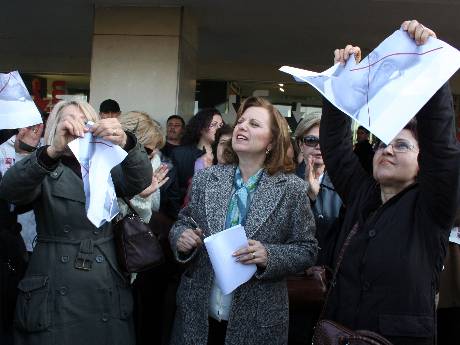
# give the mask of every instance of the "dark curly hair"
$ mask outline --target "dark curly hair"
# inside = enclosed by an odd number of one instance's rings
[[[222,115],[217,109],[213,108],[207,108],[198,112],[189,120],[185,128],[185,131],[181,141],[181,145],[195,145],[199,142],[201,135],[202,130],[208,128],[212,121],[213,115]]]
[[[225,124],[220,128],[216,131],[214,143],[211,145],[213,156],[213,163],[214,165],[218,164],[217,155],[217,146],[218,148],[220,138],[224,135],[229,135],[231,136],[233,132],[233,127],[227,124]]]

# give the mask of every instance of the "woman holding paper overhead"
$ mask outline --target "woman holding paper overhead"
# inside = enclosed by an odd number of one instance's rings
[[[80,165],[67,146],[69,142],[91,131],[95,137],[99,137],[121,147],[128,152],[123,162],[112,169],[111,174],[117,195],[131,197],[145,189],[152,182],[152,169],[147,155],[138,143],[134,135],[124,132],[118,120],[113,118],[100,120],[98,115],[88,103],[81,101],[63,101],[56,105],[48,120],[45,138],[47,144],[9,169],[0,184],[0,198],[16,204],[32,204],[36,215],[38,236],[36,245],[25,276],[18,286],[19,291],[15,319],[15,345],[53,344],[67,345],[78,344],[94,345],[103,343],[124,345],[135,344],[132,310],[133,303],[129,283],[117,266],[111,222],[107,222],[98,228],[88,220],[85,208],[85,198]],[[85,125],[85,121],[94,121],[94,126],[90,129]]]
[[[342,257],[335,284],[332,289],[326,306],[324,318],[332,320],[352,329],[363,329],[377,332],[396,344],[434,344],[435,330],[435,297],[439,284],[439,279],[448,239],[458,204],[460,167],[460,147],[454,135],[452,98],[449,87],[446,83],[427,102],[412,120],[396,136],[388,145],[381,143],[378,147],[373,160],[373,179],[364,171],[352,149],[350,119],[325,99],[323,109],[320,140],[324,160],[334,186],[346,205],[346,210],[337,248],[343,248],[343,256],[336,252],[337,258]],[[426,43],[430,36],[436,37],[433,31],[414,20],[404,22],[401,27],[418,45]],[[355,58],[360,56],[360,48],[349,45],[344,49],[335,51],[335,62],[343,63],[354,54]]]
[[[179,219],[171,231],[169,240],[178,262],[189,263],[181,281],[177,294],[178,305],[171,344],[225,344],[229,345],[248,344],[287,344],[288,324],[288,299],[285,276],[303,270],[315,262],[317,247],[314,237],[314,220],[306,196],[308,184],[292,174],[295,166],[286,153],[290,143],[287,123],[274,106],[262,98],[251,97],[242,104],[238,112],[227,160],[230,164],[213,166],[197,173],[193,180],[190,204],[179,213]],[[214,273],[206,250],[202,244],[202,239],[238,224],[243,225],[249,244],[233,253],[234,259],[245,265],[256,265],[257,271],[251,279],[237,288],[230,294],[224,295],[216,283]]]

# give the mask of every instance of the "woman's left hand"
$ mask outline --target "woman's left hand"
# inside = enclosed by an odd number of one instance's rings
[[[436,36],[435,32],[428,28],[423,25],[416,20],[406,20],[408,21],[404,21],[401,25],[401,28],[408,33],[410,37],[414,39],[417,45],[421,45],[425,44],[430,36],[436,38]]]
[[[127,136],[117,118],[106,118],[100,120],[90,128],[90,132],[95,136],[101,137],[102,139],[107,140],[123,148],[126,146]]]
[[[235,259],[243,264],[255,264],[263,268],[267,266],[268,259],[268,255],[266,250],[262,243],[258,241],[249,239],[248,242],[248,247],[243,248],[235,252],[233,256],[238,257]]]
[[[308,195],[310,199],[310,200],[314,201],[319,193],[320,189],[320,179],[321,173],[320,173],[318,168],[316,166],[316,169],[314,163],[314,159],[311,155],[307,160],[306,165],[306,169],[308,169],[305,174],[305,179],[309,184]]]
[[[30,152],[22,150],[20,146],[21,141],[26,144],[32,147],[37,147],[40,141],[44,128],[44,124],[38,124],[30,127],[21,128],[16,136],[15,143],[15,151],[19,153],[30,153]]]

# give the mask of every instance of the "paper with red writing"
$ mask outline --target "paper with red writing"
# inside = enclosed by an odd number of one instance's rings
[[[392,140],[407,123],[448,79],[460,68],[460,52],[445,42],[430,36],[426,44],[417,46],[414,40],[409,37],[408,33],[398,29],[358,64],[351,57],[346,64],[336,64],[324,72],[319,73],[286,66],[281,67],[280,70],[293,76],[298,81],[306,82],[317,89],[321,94],[339,109],[358,122],[387,144]]]
[[[98,137],[94,137],[91,132],[87,132],[83,138],[79,138],[72,141],[68,145],[74,155],[80,163],[86,201],[85,205],[88,219],[98,228],[105,223],[112,220],[119,212],[118,204],[114,186],[110,172],[112,168],[121,163],[128,153],[119,146]]]

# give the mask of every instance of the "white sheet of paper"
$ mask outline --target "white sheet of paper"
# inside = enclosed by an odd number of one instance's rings
[[[91,133],[87,132],[83,138],[78,138],[69,143],[69,147],[81,165],[81,170],[86,200],[86,210],[88,219],[97,227],[99,227],[108,221],[112,220],[119,212],[116,194],[110,172],[112,168],[121,163],[128,154],[119,146],[98,137],[94,137]]]
[[[460,245],[460,229],[458,227],[454,227],[451,231],[449,238],[449,242],[455,243]]]
[[[346,65],[337,64],[321,73],[285,66],[281,67],[280,71],[290,74],[298,81],[306,82],[317,89],[320,93],[339,109],[357,121],[383,141],[388,144],[433,95],[460,67],[460,52],[445,42],[431,37],[425,45],[417,46],[407,33],[400,29],[387,38],[373,51],[357,65],[354,58],[348,59]]]
[[[232,255],[235,251],[244,247],[248,246],[248,240],[243,226],[237,225],[203,239],[215,274],[217,286],[222,290],[223,294],[229,294],[239,286],[246,282],[253,276],[257,269],[255,264],[245,265],[235,261],[235,259]]]
[[[25,85],[17,70],[6,74],[0,73],[0,129],[9,129],[22,128],[42,123],[42,118]]]

